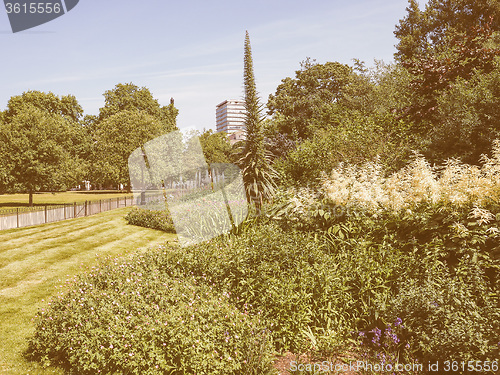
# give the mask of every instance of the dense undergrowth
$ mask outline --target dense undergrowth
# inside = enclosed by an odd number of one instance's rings
[[[376,363],[427,363],[431,361],[484,361],[494,374],[494,362],[498,367],[500,330],[499,275],[500,266],[499,162],[498,151],[481,168],[452,163],[436,172],[420,158],[397,174],[384,178],[375,165],[335,170],[333,178],[325,177],[320,189],[284,191],[264,215],[247,221],[236,232],[190,247],[165,246],[129,260],[109,260],[72,281],[65,292],[53,299],[48,309],[39,313],[36,319],[36,332],[30,343],[29,355],[40,360],[65,366],[75,373],[140,373],[259,374],[272,373],[271,356],[275,351],[312,352],[324,359],[346,348]]]

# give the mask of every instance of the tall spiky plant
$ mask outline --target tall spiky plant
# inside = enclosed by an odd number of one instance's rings
[[[266,150],[262,130],[262,126],[264,119],[263,112],[263,108],[260,102],[256,88],[249,34],[247,30],[246,35],[244,49],[244,94],[246,114],[245,119],[245,139],[240,147],[238,163],[242,171],[247,197],[249,203],[254,203],[258,213],[264,201],[270,198],[274,193],[274,186],[273,177],[275,173],[270,166],[269,156]]]

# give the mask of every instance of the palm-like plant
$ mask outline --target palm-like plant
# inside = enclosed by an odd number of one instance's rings
[[[276,173],[270,165],[270,156],[264,144],[264,137],[262,131],[262,125],[264,120],[263,111],[263,107],[260,103],[256,88],[251,50],[250,40],[248,30],[246,33],[244,51],[244,94],[246,114],[245,121],[245,140],[238,145],[238,165],[242,170],[243,180],[245,187],[248,202],[254,204],[257,211],[259,213],[263,203],[274,195],[274,177]]]

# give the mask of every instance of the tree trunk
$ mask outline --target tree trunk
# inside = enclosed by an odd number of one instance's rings
[[[33,192],[31,189],[29,192],[29,206],[32,207],[33,205]]]

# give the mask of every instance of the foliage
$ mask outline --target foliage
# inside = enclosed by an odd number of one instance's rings
[[[145,275],[153,275],[159,282],[168,283],[183,280],[184,285],[195,285],[208,293],[207,299],[220,297],[220,292],[225,293],[228,303],[251,316],[258,317],[271,334],[276,350],[310,351],[327,355],[334,353],[349,332],[386,330],[377,343],[395,344],[377,352],[392,361],[399,355],[420,360],[461,357],[485,360],[494,358],[497,348],[499,301],[495,292],[499,287],[498,236],[500,217],[492,199],[498,201],[494,184],[498,162],[489,158],[482,169],[481,177],[473,167],[454,164],[437,181],[424,163],[416,163],[395,174],[400,180],[391,180],[396,189],[394,202],[384,201],[384,181],[374,167],[348,168],[338,175],[340,194],[335,196],[326,180],[321,193],[302,189],[274,204],[286,203],[269,217],[253,218],[236,232],[191,247],[162,249],[131,263],[131,272],[121,266],[110,272],[95,272],[97,278],[109,278],[107,292],[124,293],[125,278],[139,280],[125,300],[117,300],[124,312],[113,311],[113,319],[134,319],[133,326],[145,327],[141,319],[154,327],[155,303],[145,297],[147,309],[132,314],[128,302],[148,295],[143,288],[147,284]],[[36,332],[42,344],[35,349],[43,355],[55,352],[53,346],[46,350],[49,341],[57,344],[53,334],[44,342],[42,328],[53,322],[48,317]],[[405,330],[397,333],[398,343],[386,325],[398,318],[403,319]],[[115,304],[93,305],[96,315],[102,316],[106,308],[115,309]],[[108,341],[91,344],[101,350],[95,359],[107,352]],[[77,298],[63,303],[70,303],[68,314],[79,309]],[[73,360],[87,364],[86,353],[78,353]],[[145,340],[148,352],[159,353],[150,347],[155,340]],[[185,337],[199,339],[190,331],[181,331]],[[86,280],[87,288],[104,284]],[[146,328],[133,332],[142,340]],[[94,322],[91,309],[86,308],[90,322]],[[99,328],[108,334],[110,324]],[[470,184],[471,178],[478,178],[480,183]],[[107,298],[99,288],[98,298]],[[207,330],[218,327],[209,323]],[[46,316],[54,318],[51,310]]]
[[[408,159],[412,142],[406,135],[408,127],[405,122],[396,120],[392,115],[367,115],[354,111],[346,111],[342,110],[331,115],[339,122],[339,126],[317,132],[312,138],[306,139],[280,159],[275,161],[275,168],[280,174],[282,186],[316,186],[323,173],[329,174],[342,163],[350,163],[357,164],[376,161],[382,165],[384,171],[392,171],[402,166],[404,161]]]
[[[148,141],[165,133],[165,126],[156,118],[143,111],[131,110],[123,110],[95,124],[92,135],[94,140],[93,149],[93,156],[91,177],[94,182],[102,186],[115,186],[122,183],[130,190],[130,179],[128,165],[128,158],[133,151]]]
[[[373,209],[383,207],[395,210],[410,208],[416,203],[424,202],[429,203],[450,203],[459,205],[466,204],[482,206],[499,200],[500,187],[496,176],[500,167],[500,143],[494,142],[491,159],[485,156],[481,167],[463,164],[456,160],[450,160],[441,168],[434,168],[422,157],[417,155],[407,166],[387,177],[383,175],[382,167],[376,163],[368,163],[361,167],[342,165],[335,169],[329,177],[325,177],[323,183],[329,197],[334,203],[348,206],[352,204]]]
[[[257,93],[253,68],[253,64],[249,34],[246,32],[244,52],[244,82],[245,104],[245,139],[242,143],[238,152],[238,159],[237,163],[242,170],[242,175],[248,201],[254,204],[259,212],[264,201],[268,199],[273,195],[274,189],[274,171],[269,162],[269,157],[265,147],[262,126],[264,120],[262,116],[262,110]]]
[[[175,228],[171,217],[167,209],[163,210],[151,210],[151,209],[135,207],[124,217],[128,224],[135,225],[148,228],[161,230],[167,232],[175,233]]]
[[[434,125],[429,134],[426,156],[433,161],[443,160],[448,157],[460,158],[464,162],[477,164],[481,159],[481,154],[487,153],[492,140],[500,137],[500,56],[494,62],[494,68],[490,73],[476,72],[467,80],[458,78],[451,87],[440,95],[437,99],[437,111],[435,115],[438,120]]]
[[[277,131],[286,135],[295,141],[313,136],[313,130],[311,126],[311,120],[317,117],[323,106],[336,102],[342,98],[345,87],[349,84],[353,74],[352,70],[349,66],[335,62],[328,62],[324,64],[318,64],[313,60],[308,59],[301,63],[301,70],[296,71],[296,79],[288,77],[282,80],[275,93],[269,96],[268,104],[269,114],[280,114]]]
[[[129,254],[141,248],[163,243],[166,239],[174,240],[175,235],[139,227],[127,226],[123,217],[128,208],[122,208],[74,220],[57,222],[45,225],[0,231],[0,265],[4,270],[16,268],[16,272],[3,272],[0,281],[0,349],[2,361],[0,373],[9,374],[65,374],[62,370],[51,368],[43,370],[38,362],[28,362],[23,357],[23,352],[27,347],[27,342],[34,332],[33,316],[41,308],[46,308],[48,299],[59,291],[65,279],[81,272],[86,267],[96,265],[96,253],[101,257]],[[63,193],[57,202],[72,202],[72,198]],[[48,193],[41,196],[49,199],[52,194]],[[13,196],[9,195],[0,197],[4,199]],[[71,193],[73,197],[79,193]]]
[[[24,110],[25,105],[31,105],[44,112],[60,116],[73,122],[79,121],[83,114],[83,110],[76,98],[72,95],[68,95],[59,97],[53,94],[52,92],[46,93],[38,91],[27,91],[20,95],[12,96],[9,100],[4,116],[6,122],[10,122],[16,116],[22,113]]]
[[[0,191],[6,192],[30,192],[30,206],[33,202],[32,193],[39,191],[52,191],[65,190],[78,183],[85,171],[85,165],[76,153],[81,142],[78,136],[80,132],[79,125],[70,118],[59,114],[40,109],[38,105],[34,105],[29,103],[19,104],[20,98],[14,98],[11,104],[16,103],[8,117],[6,122],[0,129],[0,148],[1,162]],[[37,97],[43,97],[42,93],[36,93]],[[56,98],[49,94],[49,100]]]
[[[275,97],[271,96],[268,105],[273,115],[267,127],[268,137],[277,148],[275,159],[275,167],[279,172],[282,185],[291,184],[295,186],[315,184],[322,172],[328,173],[341,162],[358,164],[367,161],[379,160],[387,170],[397,170],[409,159],[410,150],[421,147],[422,140],[412,133],[413,125],[409,122],[397,117],[397,113],[410,104],[410,98],[407,92],[410,78],[407,71],[395,65],[387,65],[377,61],[375,68],[366,69],[363,62],[356,61],[353,68],[337,63],[316,64],[308,60],[302,64],[303,70],[298,72],[295,80],[287,78],[279,88]],[[275,141],[279,136],[296,143],[279,152],[284,147]],[[289,126],[300,128],[292,131]]]
[[[208,283],[214,283],[220,289],[228,290],[231,294],[233,303],[252,314],[260,315],[270,330],[278,349],[332,351],[338,346],[343,335],[355,327],[356,320],[366,314],[366,303],[372,299],[379,289],[382,294],[386,294],[387,290],[376,285],[385,285],[391,277],[397,278],[403,265],[399,260],[399,255],[385,252],[378,256],[374,248],[368,248],[364,245],[352,251],[335,252],[329,245],[325,237],[289,229],[282,229],[274,224],[260,224],[253,222],[237,235],[221,236],[207,243],[170,252],[164,267],[180,270],[184,273],[207,279]],[[310,331],[315,336],[314,345],[307,335]],[[382,275],[393,275],[386,279]],[[388,259],[394,260],[385,264]],[[356,288],[365,285],[361,290]]]
[[[411,353],[411,346],[408,338],[408,330],[405,326],[401,318],[397,317],[393,323],[387,323],[383,329],[376,327],[369,331],[358,331],[355,339],[362,356],[362,360],[374,366],[375,365],[381,366],[385,369],[398,369],[397,373],[406,374],[415,374],[420,371],[414,371],[420,367],[417,366],[423,366]],[[364,370],[368,373],[368,364]]]
[[[277,159],[284,158],[292,151],[296,149],[298,142],[293,141],[285,135],[281,133],[276,133],[272,135],[272,138],[268,139],[267,147],[272,156],[274,163]]]
[[[68,282],[68,290],[53,298],[48,309],[40,311],[36,318],[37,331],[30,342],[29,355],[47,364],[58,364],[73,373],[84,374],[104,373],[153,374],[178,374],[193,373],[216,374],[270,374],[270,343],[259,319],[237,309],[231,304],[230,295],[187,275],[177,275],[165,272],[161,261],[167,254],[167,249],[140,255],[131,260],[121,259],[109,259]]]
[[[105,105],[100,110],[98,118],[99,122],[124,111],[137,111],[144,112],[160,121],[164,127],[164,132],[177,130],[176,123],[176,117],[179,111],[174,107],[173,98],[168,106],[161,106],[156,99],[154,99],[150,91],[145,87],[140,88],[132,83],[125,84],[117,84],[113,90],[106,91],[103,95],[105,99]]]
[[[433,270],[424,280],[411,278],[401,283],[398,294],[388,307],[387,316],[402,316],[408,329],[407,338],[409,353],[424,363],[440,361],[446,359],[459,358],[464,361],[492,361],[498,358],[498,333],[500,328],[499,321],[500,315],[498,301],[488,297],[488,292],[484,289],[475,290],[478,285],[471,277],[461,280],[457,277],[450,277],[446,271]]]
[[[500,49],[495,41],[496,33],[500,31],[500,8],[497,2],[486,0],[433,0],[427,3],[424,12],[420,10],[415,0],[410,0],[407,15],[396,28],[395,34],[399,41],[396,57],[400,63],[414,75],[413,84],[414,99],[413,103],[407,110],[407,114],[416,119],[435,121],[434,115],[437,108],[436,98],[441,91],[450,87],[457,78],[469,80],[476,70],[488,73],[492,70],[494,57],[500,55]]]
[[[412,347],[405,355],[421,361],[460,357],[481,360],[493,360],[498,350],[497,341],[500,301],[496,292],[500,286],[499,190],[497,172],[500,163],[498,159],[498,145],[494,145],[493,158],[485,158],[482,168],[451,161],[437,173],[421,158],[417,158],[408,166],[386,178],[377,164],[367,164],[361,167],[347,166],[336,169],[330,178],[325,178],[321,189],[317,190],[301,188],[282,193],[276,201],[277,209],[272,214],[285,228],[325,233],[334,254],[342,254],[342,261],[350,264],[348,280],[364,280],[349,290],[358,308],[350,311],[357,317],[358,327],[366,330],[375,329],[382,330],[385,323],[398,318],[403,319],[408,330],[404,340]],[[397,256],[398,268],[386,259],[377,263],[368,257],[362,258],[366,265],[374,265],[357,272],[359,263],[352,259],[353,254],[360,256],[367,252],[373,256]],[[399,347],[383,353],[388,357],[398,356]],[[367,298],[359,291],[369,292]],[[374,284],[374,280],[380,280],[380,285]]]
[[[203,133],[199,137],[200,141],[207,164],[218,163],[231,163],[232,155],[232,150],[229,141],[225,132],[220,132],[214,133],[212,129],[206,130],[204,129]]]
[[[331,137],[318,137],[313,139],[308,139],[300,143],[296,148],[280,159],[275,160],[274,167],[280,177],[280,185],[285,186],[299,186],[316,185],[322,171],[331,170],[342,156],[338,152],[332,145],[332,141]]]
[[[109,90],[104,93],[105,104],[100,110],[98,117],[86,116],[85,121],[85,126],[91,136],[93,146],[89,155],[92,165],[92,173],[88,176],[96,185],[108,187],[122,184],[130,188],[130,184],[128,172],[128,158],[133,151],[148,141],[171,131],[177,130],[176,123],[176,118],[178,111],[174,106],[173,101],[167,106],[161,106],[146,87],[141,88],[131,83],[126,84],[117,84],[113,90]]]

